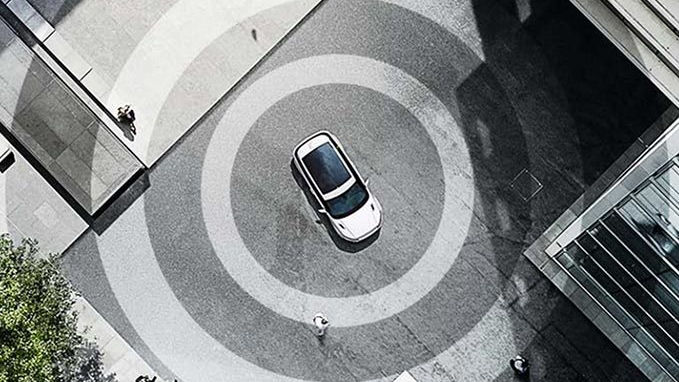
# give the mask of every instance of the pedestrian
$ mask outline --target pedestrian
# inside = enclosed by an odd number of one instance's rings
[[[130,105],[125,105],[118,108],[117,116],[119,122],[126,124],[129,126],[132,133],[136,135],[136,127],[134,123],[136,119],[134,110],[132,109]]]
[[[527,359],[526,359],[520,355],[517,355],[509,361],[511,367],[517,375],[522,376],[526,375],[528,372],[529,367],[529,363]]]
[[[157,378],[157,376],[154,376],[152,379],[147,376],[149,375],[139,375],[135,380],[135,382],[156,382]]]
[[[329,325],[329,322],[325,316],[321,313],[317,313],[312,320],[317,329],[317,336],[319,337],[323,337]]]

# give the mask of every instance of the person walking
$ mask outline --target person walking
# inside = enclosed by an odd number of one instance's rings
[[[515,373],[520,376],[525,376],[528,372],[529,368],[529,364],[527,359],[526,359],[520,355],[517,355],[509,361],[510,366]]]
[[[329,325],[329,322],[325,316],[321,313],[317,313],[314,317],[312,321],[316,327],[317,331],[316,335],[319,337],[323,337],[324,336]]]
[[[157,376],[154,376],[152,379],[150,378],[146,375],[139,375],[135,380],[135,382],[156,382],[157,378]]]
[[[136,135],[136,127],[134,123],[136,119],[134,110],[132,109],[130,105],[123,105],[125,106],[118,107],[117,114],[118,121],[125,124],[129,126],[132,133]]]

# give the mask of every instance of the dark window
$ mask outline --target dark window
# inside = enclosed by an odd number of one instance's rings
[[[671,294],[667,290],[655,277],[634,258],[626,248],[622,246],[610,232],[606,229],[601,228],[596,231],[594,235],[608,251],[615,258],[651,293],[669,310],[673,313],[675,317],[679,317],[679,301]],[[669,278],[673,277],[670,273]]]
[[[611,213],[611,215],[604,219],[604,223],[612,230],[621,241],[631,249],[640,259],[645,264],[657,275],[664,273],[671,269],[668,265],[639,235],[619,216],[617,212]]]
[[[327,201],[327,207],[329,214],[335,218],[341,218],[349,215],[357,210],[367,201],[368,197],[367,192],[362,185],[357,182],[344,193],[337,197]]]
[[[330,143],[325,143],[315,149],[304,157],[303,161],[311,176],[323,194],[332,191],[349,180],[351,176],[342,162],[337,153]]]
[[[679,247],[659,224],[642,211],[634,201],[630,201],[623,206],[620,210],[622,214],[626,215],[629,220],[632,221],[639,231],[644,234],[647,239],[652,243],[659,253],[668,259],[668,261],[676,266],[679,266]]]
[[[628,275],[626,271],[611,258],[589,235],[583,234],[578,241],[586,252],[596,260],[601,267],[607,271],[611,279],[617,281],[620,285],[631,297],[634,301],[670,333],[672,337],[677,338],[679,335],[679,326],[667,312],[660,307],[655,301],[650,298],[650,294],[646,291],[634,280]],[[613,295],[618,301],[629,298],[620,293],[613,293]],[[645,326],[651,331],[656,330],[653,323],[649,323]],[[662,332],[658,330],[656,334]]]

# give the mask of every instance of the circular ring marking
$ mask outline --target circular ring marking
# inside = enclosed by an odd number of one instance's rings
[[[203,335],[202,329],[185,313],[184,308],[175,298],[169,285],[165,282],[158,264],[154,258],[145,224],[135,229],[110,230],[103,236],[112,240],[98,243],[110,284],[121,306],[137,331],[154,353],[175,370],[186,380],[201,380],[205,378],[205,369],[219,368],[218,377],[230,376],[236,379],[240,376],[252,378],[258,366],[251,364],[242,373],[234,371],[234,365],[230,362],[232,357],[240,362],[240,358],[231,353],[220,344],[213,343],[191,335],[195,331],[200,331]],[[460,365],[459,360],[466,362],[479,358],[472,355],[463,355],[470,349],[480,349],[479,344],[472,345],[463,341],[468,337],[484,337],[483,348],[495,342],[507,346],[512,342],[493,335],[487,337],[488,330],[477,327],[483,324],[488,324],[490,328],[497,329],[501,327],[492,320],[496,316],[491,309],[476,327],[445,352],[460,356],[458,362],[451,362],[450,365]],[[166,310],[172,315],[149,314],[144,304],[140,304],[138,298],[150,290],[155,290],[153,298],[149,297],[149,303],[158,304],[157,295],[165,297],[172,302]],[[129,213],[123,216],[116,225],[120,227],[129,227],[144,224],[143,198],[130,209],[140,210],[134,214]],[[490,363],[484,362],[471,368],[463,368],[462,370],[476,370],[486,379],[494,379],[503,368],[492,368]],[[187,358],[183,357],[173,362],[178,349],[184,349],[184,354],[205,354],[210,361],[197,367],[195,363],[186,362]],[[435,16],[442,13],[439,7],[426,8],[423,16],[437,22],[455,35],[461,31],[451,29],[451,25],[443,24]],[[414,12],[411,8],[416,2],[408,0],[386,0]],[[181,338],[186,342],[199,347],[196,351],[188,351],[178,343],[176,337]],[[504,334],[513,330],[511,322],[500,320],[504,329],[496,331]],[[260,380],[289,380],[281,375],[271,373],[270,378],[263,378]],[[138,243],[142,245],[129,245],[129,252],[119,250],[121,244]],[[135,264],[142,261],[144,266],[132,267],[120,267],[120,264]],[[145,279],[151,277],[156,283],[151,289]],[[515,353],[513,349],[503,352],[496,352],[491,354]],[[163,328],[164,334],[156,336],[158,328]],[[460,3],[467,3],[464,1],[456,1],[455,8]],[[130,279],[140,281],[130,285]],[[139,239],[130,241],[130,235]],[[130,271],[138,276],[131,278]],[[419,367],[411,372],[422,371]],[[129,221],[131,216],[139,217]],[[394,376],[384,380],[394,380]],[[186,332],[187,327],[194,331]],[[450,6],[450,2],[445,2],[446,6]],[[430,365],[435,369],[437,365]]]
[[[128,147],[138,155],[145,164],[149,166],[157,161],[165,151],[167,145],[160,148],[151,145],[161,127],[156,125],[160,113],[172,90],[181,77],[204,49],[230,29],[235,28],[245,21],[271,8],[293,3],[293,0],[232,0],[225,2],[218,0],[204,0],[198,3],[192,0],[179,0],[160,17],[146,33],[127,59],[120,71],[107,98],[107,105],[113,111],[117,106],[132,103],[140,112],[137,117],[137,126],[143,126],[135,140],[127,143]],[[170,131],[178,139],[184,131]]]
[[[332,318],[333,327],[346,327],[367,324],[387,318],[416,303],[437,285],[454,263],[465,239],[471,218],[474,199],[474,187],[471,161],[465,140],[455,120],[446,107],[426,86],[400,69],[383,62],[364,57],[349,55],[325,55],[310,57],[289,63],[268,73],[253,83],[239,95],[223,116],[208,146],[202,172],[201,199],[205,224],[215,252],[227,271],[242,288],[266,307],[290,319],[306,323],[317,311],[322,311]],[[337,298],[312,295],[290,287],[267,272],[251,255],[240,237],[231,208],[231,172],[239,146],[250,128],[267,109],[291,93],[314,86],[334,83],[355,85],[368,88],[392,98],[412,113],[425,128],[438,150],[445,179],[445,198],[440,224],[428,249],[416,264],[398,280],[376,291],[363,295]]]
[[[202,381],[206,380],[280,382],[310,382],[272,372],[242,358],[207,333],[187,312],[168,283],[155,256],[149,237],[144,208],[144,199],[139,199],[101,236],[95,238],[109,283],[126,317],[149,349],[182,381]],[[506,367],[506,354],[512,354],[526,345],[536,333],[529,328],[521,327],[522,333],[528,333],[516,343],[512,333],[517,330],[506,312],[506,302],[500,297],[477,324],[459,340],[424,364],[409,369],[418,377],[438,368],[440,363],[451,367],[462,380],[494,380]],[[396,374],[385,378],[374,379],[368,382],[394,381]],[[472,365],[458,368],[454,365]]]

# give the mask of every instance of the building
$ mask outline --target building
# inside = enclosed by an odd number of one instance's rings
[[[526,254],[536,266],[594,322],[617,347],[653,381],[679,381],[679,126],[678,113],[671,108],[657,124],[648,129],[606,173],[530,247]],[[663,92],[675,105],[679,105],[679,2],[659,0],[571,0],[573,4]]]

